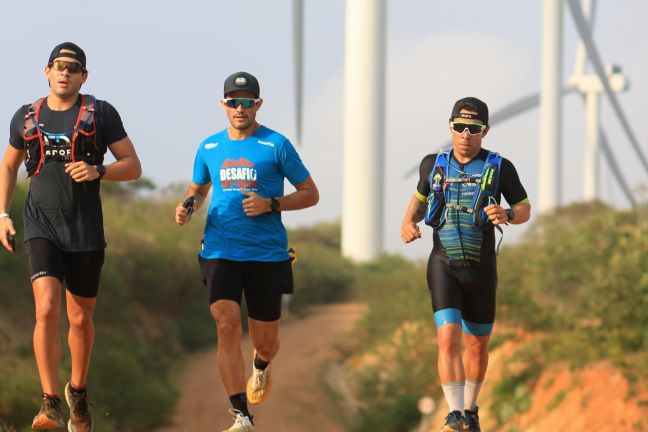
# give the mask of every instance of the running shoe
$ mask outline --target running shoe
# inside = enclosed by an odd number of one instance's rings
[[[462,415],[460,411],[456,410],[451,412],[447,415],[445,423],[441,429],[441,432],[464,432],[464,423]]]
[[[37,430],[53,430],[63,428],[65,424],[63,417],[61,406],[61,401],[59,397],[43,393],[40,398],[42,398],[40,412],[33,418],[32,429]]]
[[[79,393],[72,392],[70,383],[68,382],[65,387],[65,397],[70,409],[70,418],[68,424],[68,432],[94,432],[94,423],[89,408],[90,403],[87,397],[87,392]]]
[[[465,410],[464,415],[465,421],[468,428],[466,432],[481,432],[479,423],[478,408],[476,406],[474,411],[469,410]]]
[[[222,432],[250,432],[254,430],[254,427],[249,417],[244,415],[241,411],[232,408],[228,410],[235,418],[234,424],[228,429]]]
[[[272,384],[270,373],[271,364],[264,370],[256,369],[253,359],[252,367],[252,375],[247,382],[246,391],[248,402],[252,404],[259,404],[264,401],[270,392]],[[256,351],[253,356],[253,358],[256,356]]]

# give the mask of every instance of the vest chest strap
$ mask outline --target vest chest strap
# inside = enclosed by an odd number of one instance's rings
[[[448,177],[445,179],[446,183],[464,183],[473,186],[481,184],[482,178],[482,174],[476,174],[460,177],[456,177],[452,178]]]
[[[469,207],[464,206],[455,204],[450,204],[446,203],[445,207],[449,209],[457,210],[462,211],[468,213],[473,213],[474,211],[474,209]]]

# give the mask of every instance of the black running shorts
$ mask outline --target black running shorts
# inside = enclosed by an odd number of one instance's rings
[[[240,305],[244,293],[249,317],[256,320],[269,322],[278,320],[281,316],[282,294],[293,293],[293,278],[290,260],[278,262],[243,261],[234,261],[223,259],[204,259],[199,256],[202,280],[209,289],[209,303],[211,304],[219,300],[231,300],[236,302]]]
[[[471,266],[459,266],[449,265],[447,260],[432,252],[428,261],[427,276],[428,288],[430,292],[434,312],[444,309],[457,309],[461,311],[462,319],[469,322],[479,324],[491,324],[495,321],[497,273],[495,261],[484,263],[477,263]]]
[[[60,250],[56,245],[49,240],[41,238],[35,238],[26,241],[25,248],[28,258],[31,278],[32,282],[40,277],[49,276],[57,278],[61,284],[65,283],[67,290],[80,297],[93,298],[97,296],[102,266],[104,262],[105,253],[104,249],[86,252],[68,252]]]

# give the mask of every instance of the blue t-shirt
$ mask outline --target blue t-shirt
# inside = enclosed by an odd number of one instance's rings
[[[277,262],[289,259],[287,251],[287,234],[278,211],[254,217],[245,216],[241,202],[248,197],[242,193],[242,189],[255,192],[266,198],[284,196],[284,177],[294,185],[304,182],[310,175],[288,138],[262,125],[251,137],[240,140],[231,140],[226,129],[203,140],[196,155],[192,182],[201,186],[211,182],[213,189],[211,202],[207,217],[204,236],[204,247],[200,254],[202,258],[211,259],[219,258],[237,261],[256,261]]]

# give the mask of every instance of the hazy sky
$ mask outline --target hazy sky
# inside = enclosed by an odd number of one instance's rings
[[[226,118],[218,102],[225,76],[244,69],[259,77],[264,104],[257,120],[293,138],[294,128],[291,0],[239,1],[210,0],[162,1],[111,1],[62,4],[37,0],[29,2],[3,2],[0,18],[0,38],[4,61],[0,91],[0,115],[8,138],[9,119],[18,107],[48,93],[43,69],[53,45],[70,40],[80,45],[87,53],[90,76],[83,91],[107,100],[117,108],[143,162],[144,174],[160,186],[190,180],[195,149],[202,138],[226,126]],[[400,223],[418,178],[403,175],[448,139],[447,121],[453,101],[466,95],[481,97],[489,104],[491,112],[539,89],[542,0],[520,0],[446,2],[423,0],[388,0],[385,239],[387,251],[421,257],[430,252],[431,230],[424,230],[424,238],[406,247],[399,240]],[[298,149],[320,189],[321,201],[317,207],[283,216],[288,227],[339,219],[341,208],[341,161],[343,112],[344,0],[305,0],[305,99],[303,145]],[[594,35],[604,61],[621,65],[632,87],[618,96],[646,155],[648,140],[642,130],[648,93],[648,58],[643,41],[648,40],[648,2],[641,0],[599,0]],[[538,193],[538,110],[493,127],[483,146],[501,153],[516,165],[533,205]],[[564,100],[563,191],[565,202],[579,201],[582,197],[584,118],[581,98],[573,94]],[[648,179],[606,101],[602,107],[602,122],[629,182],[635,187]],[[572,74],[577,39],[571,16],[564,7],[564,79]],[[603,200],[619,207],[628,206],[603,161],[600,175]],[[508,227],[505,242],[518,236],[524,228]]]

